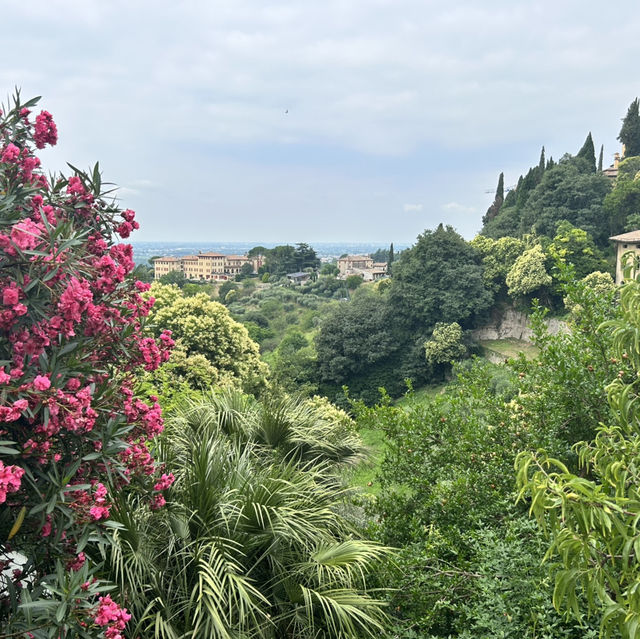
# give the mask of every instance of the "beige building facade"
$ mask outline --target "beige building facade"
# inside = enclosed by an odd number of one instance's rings
[[[190,255],[179,258],[171,257],[159,257],[154,260],[154,278],[158,279],[172,271],[182,271],[186,279],[200,281],[225,281],[242,272],[244,264],[251,264],[253,274],[263,265],[264,258],[260,256],[250,258],[245,255],[227,255],[211,252],[202,252],[195,255]]]
[[[616,284],[622,284],[624,281],[624,266],[631,266],[631,278],[635,278],[638,274],[638,270],[637,266],[640,262],[640,230],[636,230],[631,232],[611,237],[609,239],[615,242],[616,252],[616,274],[615,278]]]

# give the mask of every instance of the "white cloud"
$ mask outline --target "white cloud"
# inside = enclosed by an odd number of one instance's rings
[[[403,208],[405,212],[417,212],[422,211],[423,207],[423,203],[416,203],[414,204],[408,203],[403,205]]]
[[[476,207],[470,206],[466,206],[457,202],[450,202],[441,206],[442,210],[450,212],[459,213],[473,213],[477,211]]]

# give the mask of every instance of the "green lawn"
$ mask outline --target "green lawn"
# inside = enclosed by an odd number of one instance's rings
[[[361,488],[363,492],[373,495],[378,495],[380,488],[376,485],[375,476],[383,459],[385,442],[383,431],[378,429],[361,429],[359,433],[369,452],[369,458],[358,466],[349,477],[351,485]]]
[[[527,359],[533,359],[538,355],[539,349],[532,344],[528,342],[511,338],[492,340],[483,340],[479,342],[482,348],[490,354],[494,354],[506,358],[515,358],[522,352]]]

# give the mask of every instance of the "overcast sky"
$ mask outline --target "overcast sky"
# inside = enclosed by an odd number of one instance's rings
[[[635,2],[552,1],[308,0],[93,1],[31,0],[3,4],[1,16],[0,93],[3,103],[17,85],[25,98],[42,94],[41,107],[51,111],[60,129],[58,147],[40,153],[46,168],[61,170],[67,161],[84,169],[99,160],[105,180],[119,184],[122,205],[136,210],[142,227],[133,240],[266,241],[359,241],[411,243],[419,233],[444,221],[470,239],[479,229],[502,170],[508,187],[538,159],[542,144],[553,157],[578,150],[590,130],[608,165],[619,146],[616,137],[629,104],[640,92],[640,6]]]

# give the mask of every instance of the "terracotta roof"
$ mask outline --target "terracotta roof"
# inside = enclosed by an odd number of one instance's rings
[[[227,254],[226,259],[231,260],[241,260],[246,261],[250,258],[247,258],[247,256],[235,255],[228,255]]]
[[[224,257],[224,254],[213,252],[204,252],[199,254],[199,255],[205,257]]]
[[[158,257],[153,259],[154,263],[156,261],[164,260],[162,261],[179,262],[181,261],[180,258],[172,257]]]
[[[614,241],[621,242],[640,242],[640,230],[636,230],[631,232],[610,237],[609,239]]]
[[[197,255],[188,255],[182,257],[182,260],[195,261],[197,261],[198,257]]]

